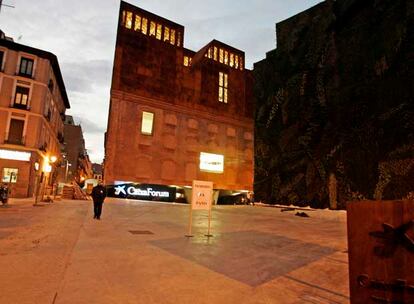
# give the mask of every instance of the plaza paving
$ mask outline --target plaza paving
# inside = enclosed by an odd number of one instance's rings
[[[296,217],[293,212],[280,212],[280,209],[248,206],[215,206],[213,212],[212,231],[213,237],[209,239],[204,236],[207,231],[207,212],[194,212],[193,228],[194,238],[186,238],[189,211],[188,206],[111,200],[105,203],[101,221],[93,220],[91,202],[63,201],[41,207],[32,207],[29,201],[12,202],[11,208],[0,208],[0,303],[146,303],[332,303],[349,303],[348,270],[345,215],[338,213],[333,217],[327,212],[307,212],[311,218]]]

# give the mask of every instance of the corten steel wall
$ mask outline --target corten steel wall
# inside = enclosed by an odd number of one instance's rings
[[[414,193],[414,35],[414,2],[407,0],[380,0],[376,1],[356,0],[328,0],[277,25],[277,49],[267,53],[266,59],[254,65],[255,87],[257,104],[255,126],[255,198],[266,202],[305,205],[316,207],[345,208],[346,202],[361,199],[402,199]]]
[[[145,183],[184,185],[190,185],[193,179],[212,180],[217,189],[252,189],[253,173],[253,106],[252,93],[253,79],[250,71],[237,69],[205,57],[206,47],[197,53],[193,52],[182,47],[183,42],[176,46],[122,26],[122,11],[127,10],[174,29],[184,37],[184,27],[123,2],[121,6],[113,73],[110,108],[105,146],[105,183],[110,184],[116,181],[131,181]],[[224,174],[202,173],[199,168],[200,152],[204,152],[224,155]],[[219,80],[219,72],[227,73],[229,78],[228,97],[228,104],[218,102]],[[154,112],[154,128],[152,136],[141,134],[142,111]],[[219,45],[244,57],[244,53],[214,40],[212,44]],[[188,67],[183,65],[184,55],[193,56],[192,66]]]
[[[56,56],[50,53],[6,40],[0,39],[0,50],[5,54],[0,72],[0,149],[26,152],[31,153],[30,162],[0,159],[0,182],[3,175],[3,168],[14,168],[19,170],[16,184],[12,184],[12,197],[25,197],[32,196],[35,188],[36,174],[34,167],[34,162],[39,162],[42,169],[45,158],[53,155],[60,158],[61,143],[57,135],[63,134],[63,124],[62,117],[69,106],[68,100]],[[8,142],[9,125],[11,119],[24,120],[23,141],[19,146]],[[30,91],[27,109],[19,109],[14,107],[16,85],[28,87]],[[18,75],[21,57],[29,58],[34,60],[34,68],[32,77]],[[45,110],[50,108],[50,115]],[[49,86],[51,80],[55,85]]]

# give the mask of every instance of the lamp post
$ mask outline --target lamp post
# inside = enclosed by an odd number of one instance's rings
[[[56,162],[57,161],[57,157],[56,156],[52,156],[45,159],[39,181],[37,184],[35,196],[35,201],[34,206],[37,206],[38,204],[39,190],[41,195],[41,200],[43,200],[44,194],[44,188],[47,184],[48,180],[48,177],[52,171],[52,164]],[[35,163],[35,170],[40,167],[38,163]],[[45,183],[43,183],[45,175],[45,173],[48,174],[46,178],[46,179]],[[41,190],[42,186],[42,184],[44,185],[43,190]]]

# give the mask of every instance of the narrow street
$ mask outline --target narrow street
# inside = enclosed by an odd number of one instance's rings
[[[267,208],[247,206],[216,206],[213,210],[212,232],[214,237],[207,239],[204,235],[207,231],[207,213],[195,211],[193,221],[194,238],[186,239],[189,206],[125,201],[109,201],[105,204],[101,221],[92,220],[91,202],[63,201],[41,207],[33,207],[28,203],[12,205],[8,208],[0,208],[0,279],[2,283],[0,303],[203,303],[349,303],[348,284],[348,265],[346,249],[346,222],[340,217],[322,217],[323,211],[313,213],[308,211],[310,218],[295,217],[293,212],[282,212],[277,208]]]

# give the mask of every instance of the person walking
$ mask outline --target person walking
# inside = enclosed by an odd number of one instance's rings
[[[3,206],[7,205],[8,201],[9,190],[6,184],[2,184],[1,186],[0,184],[0,201],[2,202]]]
[[[94,219],[100,220],[100,218],[102,211],[102,206],[106,197],[106,190],[104,186],[100,183],[92,189],[92,195],[94,206]]]

